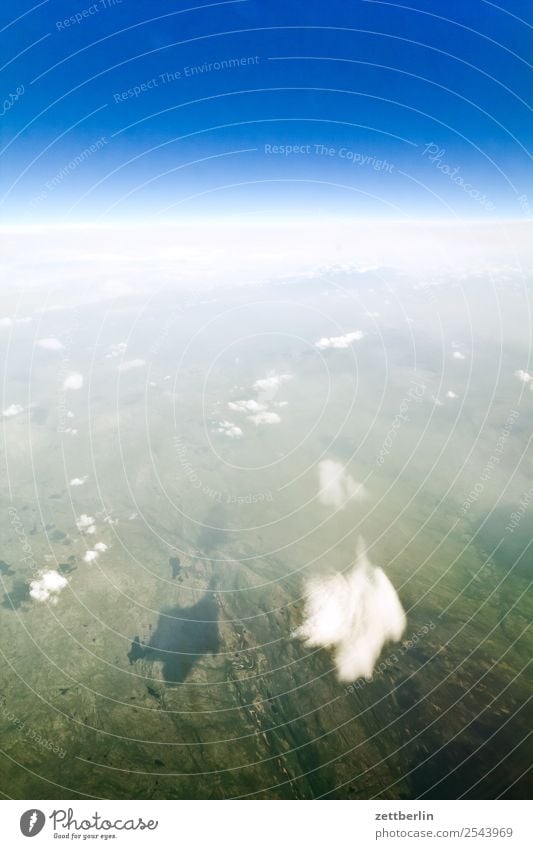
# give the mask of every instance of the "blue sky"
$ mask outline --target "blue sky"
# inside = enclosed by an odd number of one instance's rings
[[[163,0],[150,4],[136,0],[51,0],[39,4],[7,0],[0,11],[3,107],[0,120],[2,224],[57,220],[139,220],[211,214],[340,215],[361,218],[525,218],[533,205],[531,182],[531,7],[525,0],[503,0],[499,5],[478,0],[413,0],[407,4],[338,0],[311,2],[267,0],[209,3]]]

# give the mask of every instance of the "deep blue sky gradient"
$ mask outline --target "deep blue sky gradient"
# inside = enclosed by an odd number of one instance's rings
[[[337,0],[326,2],[259,0],[213,4],[168,0],[107,2],[49,0],[32,8],[32,2],[7,0],[0,12],[3,99],[25,88],[0,118],[2,224],[50,220],[116,220],[221,213],[270,214],[336,214],[378,218],[415,217],[451,218],[524,217],[533,203],[531,156],[532,29],[530,3],[525,0],[502,0],[499,5],[478,0],[407,0],[406,4]],[[258,63],[185,77],[185,67],[257,55]],[[305,152],[287,155],[265,154],[265,145],[302,145]],[[155,79],[148,90],[116,103],[119,94]],[[72,168],[72,161],[103,137],[101,147]],[[69,26],[61,22],[96,5],[99,9]],[[424,150],[429,143],[442,152],[432,162]],[[160,74],[178,72],[181,78],[162,84]],[[334,149],[332,156],[316,154],[314,144]],[[353,164],[341,150],[354,152],[364,164]],[[459,176],[478,196],[473,198],[457,181]]]

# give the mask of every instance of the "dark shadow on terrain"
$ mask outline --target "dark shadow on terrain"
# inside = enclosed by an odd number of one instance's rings
[[[15,573],[14,572],[6,562],[2,560],[0,560],[0,574],[5,575],[12,575]]]
[[[215,654],[219,651],[220,643],[218,624],[218,608],[212,594],[209,590],[202,599],[191,607],[182,608],[178,606],[161,611],[158,623],[149,644],[141,644],[139,636],[135,636],[128,653],[130,664],[142,659],[152,662],[161,662],[163,666],[163,676],[167,684],[175,684],[184,682],[197,661],[207,654]]]
[[[23,580],[15,579],[11,590],[5,593],[2,603],[2,607],[9,610],[18,609],[27,601],[29,600],[29,589],[27,584]]]

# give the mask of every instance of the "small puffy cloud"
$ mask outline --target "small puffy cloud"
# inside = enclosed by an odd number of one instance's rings
[[[94,524],[95,519],[87,514],[82,513],[76,523],[79,530],[81,530],[93,524]]]
[[[41,573],[39,578],[30,582],[30,589],[29,593],[30,597],[39,602],[44,602],[49,600],[53,603],[57,603],[58,597],[60,593],[68,584],[67,579],[55,570],[51,570]]]
[[[41,338],[43,339],[38,340],[37,345],[45,350],[56,351],[63,350],[64,346],[60,340],[54,337]]]
[[[530,385],[533,380],[533,375],[528,372],[521,369],[514,372],[514,375],[522,382]]]
[[[125,341],[120,343],[115,343],[111,345],[109,350],[104,357],[109,358],[115,358],[121,355],[126,352],[127,347],[127,343]]]
[[[452,355],[454,359],[459,360],[465,360],[466,358],[464,354],[461,351],[455,350]]]
[[[399,641],[406,627],[406,616],[394,587],[382,569],[371,564],[365,553],[360,553],[354,566],[348,571],[309,581],[306,587],[306,599],[303,624],[292,635],[303,640],[308,647],[321,647],[332,651],[339,681],[348,682],[363,677],[370,680],[374,668],[384,646],[388,642]]]
[[[253,388],[257,391],[267,391],[273,389],[278,389],[282,383],[284,383],[292,379],[292,375],[288,374],[283,374],[279,375],[271,374],[266,378],[259,379],[253,384]]]
[[[362,331],[356,330],[343,335],[334,337],[323,337],[314,344],[319,350],[334,349],[347,349],[355,341],[361,340],[365,335]]]
[[[292,379],[292,375],[287,373],[283,374],[277,374],[273,372],[270,372],[267,377],[256,380],[253,385],[253,389],[260,394],[260,399],[263,401],[270,401],[275,397],[282,385]]]
[[[145,360],[138,358],[122,362],[118,367],[119,372],[124,372],[143,367],[146,365]]]
[[[82,477],[84,478],[80,478],[76,477],[71,479],[69,483],[70,487],[76,487],[84,485],[87,480],[87,476]]]
[[[12,404],[2,412],[3,417],[8,418],[13,417],[18,415],[24,411],[24,409],[21,405],[17,404]]]
[[[228,402],[228,406],[231,410],[241,412],[258,412],[263,411],[267,408],[262,404],[252,399],[253,400],[242,400],[234,402]]]
[[[231,438],[240,438],[243,434],[242,429],[233,423],[224,419],[223,421],[219,422],[216,431],[225,435]]]
[[[0,320],[0,328],[6,328],[11,327],[22,324],[26,324],[32,320],[31,317],[12,318],[10,317],[2,317]]]
[[[281,422],[281,418],[278,413],[267,411],[263,411],[247,417],[249,421],[250,421],[256,425],[269,424],[277,424]]]
[[[323,460],[318,464],[319,486],[319,500],[323,505],[337,509],[344,508],[349,500],[353,498],[360,500],[366,496],[366,491],[364,486],[356,481],[346,470],[342,463],[332,460]]]
[[[87,514],[82,513],[76,522],[76,526],[82,533],[91,534],[95,533],[96,528],[95,526],[95,519]]]
[[[94,550],[99,553],[101,553],[105,552],[108,548],[106,544],[102,542],[99,542],[94,545]]]
[[[446,394],[446,397],[450,399],[455,399],[459,396],[452,390],[448,390]]]
[[[62,387],[66,390],[78,390],[82,388],[84,380],[82,374],[74,372],[68,375],[65,379]]]
[[[95,561],[98,557],[99,556],[97,551],[95,550],[87,550],[83,558],[83,561],[87,563]]]
[[[67,433],[71,435],[77,435],[78,431],[77,429],[68,427],[63,430],[64,433]]]

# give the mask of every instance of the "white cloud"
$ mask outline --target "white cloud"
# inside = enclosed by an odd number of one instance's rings
[[[361,340],[365,334],[361,331],[353,331],[341,336],[333,337],[322,337],[315,345],[319,350],[334,349],[346,349],[355,341]]]
[[[92,562],[98,558],[98,552],[95,550],[87,550],[83,558],[84,562]]]
[[[79,530],[81,530],[93,524],[95,519],[87,514],[82,513],[76,523]]]
[[[533,382],[533,375],[528,372],[521,369],[514,372],[514,375],[522,382],[527,384]]]
[[[286,383],[292,379],[292,374],[277,374],[273,372],[270,372],[267,377],[256,380],[253,385],[253,389],[259,393],[262,401],[268,401],[274,398],[282,384]]]
[[[337,509],[344,508],[350,499],[355,498],[359,500],[365,497],[367,493],[363,485],[355,481],[353,477],[347,473],[342,463],[332,460],[323,460],[318,464],[319,484],[319,499],[322,504]]]
[[[449,390],[446,394],[446,397],[452,399],[456,399],[458,396],[453,390]]]
[[[231,410],[235,411],[244,412],[258,412],[263,411],[266,409],[265,405],[261,404],[256,401],[252,399],[253,400],[242,400],[234,402],[228,402],[228,406]]]
[[[94,545],[94,550],[99,553],[105,552],[108,548],[106,544],[102,542],[99,542]]]
[[[60,340],[54,337],[41,338],[43,339],[38,340],[37,345],[42,348],[46,350],[56,351],[64,349],[64,347]]]
[[[454,359],[459,360],[465,360],[465,355],[461,352],[457,350],[455,350],[452,355]]]
[[[69,484],[71,487],[75,487],[84,485],[87,479],[87,476],[82,477],[84,478],[80,478],[76,477],[70,480]]]
[[[4,317],[0,319],[0,328],[5,328],[10,327],[21,324],[25,324],[31,321],[31,317],[12,318],[8,317]]]
[[[259,391],[263,390],[276,389],[283,383],[293,378],[291,374],[282,374],[280,375],[272,374],[266,378],[259,379],[253,384],[253,388]]]
[[[141,368],[146,365],[145,360],[141,359],[133,359],[128,361],[123,362],[118,366],[118,370],[122,372],[129,371],[137,368]]]
[[[277,413],[269,411],[269,406],[278,392],[281,385],[292,379],[292,374],[277,374],[273,371],[268,373],[267,377],[256,380],[253,384],[253,389],[259,393],[259,401],[254,399],[244,399],[228,402],[228,406],[232,411],[246,413],[251,413],[246,418],[255,425],[272,424],[277,424],[281,422],[281,418]],[[285,406],[287,402],[274,403],[278,407]],[[240,387],[234,387],[235,390]]]
[[[125,352],[127,348],[127,342],[122,342],[120,343],[115,343],[111,345],[109,351],[105,356],[108,358],[115,358],[119,356]]]
[[[400,640],[406,625],[406,616],[394,587],[383,571],[370,563],[364,552],[358,555],[355,565],[348,572],[309,581],[306,588],[306,599],[303,624],[294,632],[294,636],[305,641],[306,646],[327,648],[333,652],[338,679],[343,682],[354,681],[362,677],[370,679],[376,663],[384,646],[387,642]]]
[[[50,570],[45,572],[41,573],[40,578],[35,580],[31,581],[29,594],[35,601],[44,602],[49,600],[53,603],[56,603],[60,592],[68,585],[67,579],[55,570]]]
[[[82,388],[83,384],[83,376],[79,373],[74,372],[68,375],[65,379],[62,387],[66,390],[78,390]]]
[[[95,532],[95,519],[87,514],[82,513],[79,518],[76,522],[77,528],[82,532],[91,534]]]
[[[3,411],[2,415],[6,418],[13,417],[18,415],[24,411],[24,409],[21,405],[17,404],[12,404]]]
[[[224,419],[223,421],[219,422],[216,431],[222,433],[230,438],[240,438],[243,434],[242,429],[233,423]]]
[[[199,222],[194,215],[189,221],[111,226],[107,223],[89,228],[70,223],[64,227],[42,225],[10,229],[2,243],[2,262],[10,270],[3,290],[17,292],[23,288],[45,291],[53,286],[57,304],[70,308],[76,305],[153,292],[154,285],[168,281],[176,290],[212,293],[214,285],[239,287],[275,280],[288,281],[298,274],[313,278],[321,274],[328,280],[333,258],[341,273],[379,267],[409,275],[409,279],[446,281],[464,274],[486,275],[498,269],[518,280],[533,267],[533,248],[528,220],[513,222],[513,248],[516,261],[509,262],[509,235],[499,221],[474,222],[466,228],[464,222],[384,222],[377,228],[374,221],[342,220],[335,216],[242,216],[238,226],[221,216]]]
[[[249,421],[250,421],[256,425],[267,424],[277,424],[281,422],[281,417],[276,412],[263,411],[247,417]]]

